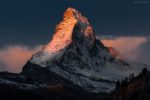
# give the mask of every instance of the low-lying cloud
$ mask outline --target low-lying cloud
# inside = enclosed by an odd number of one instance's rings
[[[106,38],[102,38],[101,41],[105,46],[112,47],[116,48],[123,56],[124,58],[129,60],[132,61],[140,61],[147,64],[150,64],[149,60],[150,58],[150,53],[149,55],[150,47],[150,39],[149,37],[145,37],[139,36],[141,37],[135,36],[137,37],[120,37]]]
[[[1,49],[0,50],[0,71],[6,71],[13,72],[17,72],[17,73],[21,71],[24,64],[26,64],[26,63],[31,57],[35,52],[39,51],[42,46],[38,46],[34,48],[30,48],[26,46],[21,46],[18,45],[14,46],[8,46]]]
[[[139,61],[150,65],[150,52],[149,54],[150,48],[150,38],[148,37],[116,37],[110,38],[104,37],[106,38],[99,37],[97,38],[101,39],[102,43],[104,43],[105,46],[112,47],[116,48],[122,54],[124,58],[129,60],[132,61]],[[34,48],[33,48],[26,46],[14,45],[16,46],[8,46],[0,49],[0,71],[18,72],[21,72],[23,66],[31,57],[31,56],[42,48],[42,46],[38,46]]]

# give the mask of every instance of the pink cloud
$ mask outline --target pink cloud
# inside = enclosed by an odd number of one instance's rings
[[[42,46],[39,46],[34,48],[30,48],[26,46],[19,46],[15,45],[17,46],[8,46],[2,49],[0,49],[0,60],[5,66],[2,68],[0,68],[0,71],[6,71],[13,72],[17,72],[17,73],[21,71],[24,64],[26,64],[26,63],[31,57],[35,52],[39,51]]]
[[[123,56],[125,59],[132,60],[132,61],[139,60],[137,59],[140,53],[139,49],[141,49],[139,48],[149,40],[145,37],[116,37],[118,38],[108,39],[102,39],[101,41],[105,46],[109,47],[113,47],[117,49]]]
[[[150,48],[149,43],[150,43],[149,38],[145,37],[118,37],[110,39],[104,38],[106,39],[101,39],[101,41],[105,46],[109,47],[113,47],[117,49],[124,57],[125,58],[130,60],[133,61],[137,60],[142,61],[148,64],[149,64],[149,58],[150,60],[149,52]],[[31,58],[31,56],[42,48],[42,46],[38,46],[34,48],[26,47],[28,46],[22,46],[16,45],[14,46],[8,46],[4,48],[0,49],[0,71],[4,71],[15,72],[19,73],[22,69],[23,65]]]

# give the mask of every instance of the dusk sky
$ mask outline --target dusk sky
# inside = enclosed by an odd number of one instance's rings
[[[142,0],[138,1],[132,0],[0,0],[0,45],[1,47],[6,45],[13,44],[17,44],[34,45],[46,43],[49,41],[51,36],[54,31],[56,24],[61,20],[63,12],[69,7],[72,7],[78,10],[82,13],[89,19],[93,26],[96,32],[96,34],[101,36],[104,35],[127,36],[131,35],[136,36],[145,36],[149,35],[150,31],[149,26],[150,28],[150,4],[149,0]]]
[[[50,40],[55,30],[55,26],[61,21],[64,11],[69,7],[73,7],[79,11],[88,18],[94,29],[98,38],[100,38],[106,46],[112,46],[116,48],[120,52],[128,59],[133,60],[137,60],[150,65],[149,59],[150,59],[150,26],[150,0],[0,0],[0,70],[6,70],[14,72],[16,71],[20,71],[22,67],[26,62],[26,61],[30,59],[33,54],[39,50],[43,44],[47,44]],[[111,37],[111,39],[108,40],[108,37]]]

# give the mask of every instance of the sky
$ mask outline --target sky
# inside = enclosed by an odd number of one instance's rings
[[[41,45],[45,44],[49,42],[55,29],[55,26],[61,21],[63,13],[68,7],[72,7],[76,9],[82,13],[88,18],[94,29],[98,38],[108,40],[108,42],[113,41],[111,45],[117,48],[121,52],[126,52],[129,54],[140,55],[133,57],[133,59],[140,60],[145,63],[149,64],[150,54],[149,56],[150,45],[149,47],[150,41],[150,0],[0,0],[0,64],[0,70],[2,69],[1,66],[5,65],[9,66],[12,65],[12,60],[15,55],[12,55],[12,53],[18,55],[23,54],[21,53],[27,52],[27,55],[23,56],[23,59],[15,59],[17,64],[16,66],[23,66],[27,59],[29,59],[31,55],[37,51]],[[114,43],[116,44],[122,40],[122,44],[114,45]],[[20,51],[17,54],[13,51]],[[18,60],[23,63],[17,63]],[[9,71],[13,71],[12,67]],[[5,56],[9,56],[5,59],[4,58]],[[129,43],[131,47],[127,46]],[[10,59],[7,62],[6,59]],[[126,51],[122,50],[126,49]],[[107,44],[105,40],[106,45]]]
[[[150,25],[150,4],[149,0],[142,1],[128,0],[0,0],[0,46],[2,46],[6,44],[17,44],[15,43],[22,44],[35,45],[48,42],[54,31],[54,29],[58,22],[61,20],[63,12],[69,7],[72,7],[78,10],[86,16],[87,16],[94,28],[96,32],[96,34],[101,35],[121,35],[129,36],[127,35],[145,36],[149,35],[150,31],[149,29]]]

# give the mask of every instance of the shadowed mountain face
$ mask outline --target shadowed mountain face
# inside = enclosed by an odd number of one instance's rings
[[[95,37],[94,29],[93,28],[86,17],[84,17],[81,13],[76,10],[72,8],[68,8],[65,12],[62,20],[57,26],[55,32],[51,41],[41,50],[32,56],[32,57],[23,68],[22,72],[19,74],[13,74],[4,72],[0,74],[0,97],[4,95],[1,94],[7,94],[5,90],[10,90],[9,95],[14,96],[18,96],[18,92],[22,96],[28,96],[25,98],[34,98],[36,95],[38,99],[43,98],[48,99],[53,97],[54,99],[58,100],[62,98],[65,99],[86,99],[106,99],[111,92],[115,90],[117,82],[122,80],[129,76],[134,74],[136,77],[140,73],[143,68],[148,66],[141,64],[137,64],[124,61],[120,56],[119,52],[113,48],[107,48],[98,40]],[[59,98],[56,97],[59,96]]]

